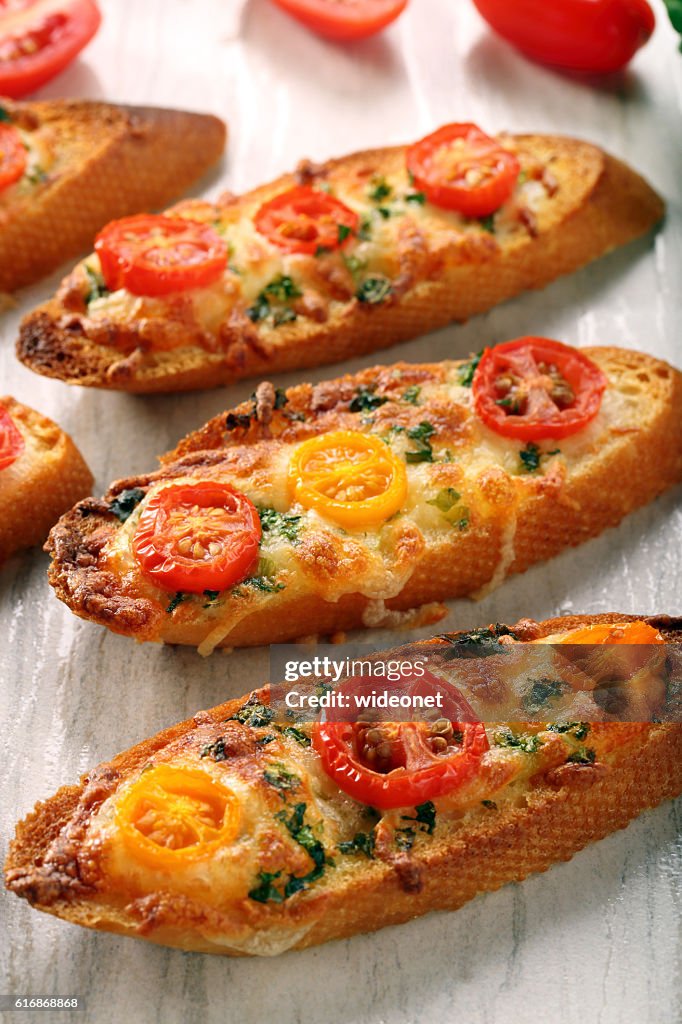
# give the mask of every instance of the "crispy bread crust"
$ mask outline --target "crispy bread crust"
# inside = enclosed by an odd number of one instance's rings
[[[300,948],[395,924],[434,910],[455,909],[479,893],[493,890],[568,858],[585,845],[627,825],[637,814],[682,792],[682,725],[649,725],[605,758],[602,766],[578,767],[558,780],[535,778],[522,803],[492,812],[481,812],[461,830],[443,834],[412,852],[408,870],[397,862],[363,861],[363,869],[316,893],[314,888],[275,907],[255,905],[250,925],[257,935],[249,948],[230,944],[230,920],[170,895],[154,905],[152,913],[141,921],[122,906],[115,907],[82,890],[74,860],[73,871],[46,877],[41,868],[47,850],[80,807],[85,814],[112,791],[105,781],[139,771],[158,751],[196,728],[197,716],[160,733],[125,752],[82,779],[80,785],[63,787],[19,824],[4,868],[7,886],[40,909],[80,925],[135,936],[184,949],[235,955],[272,953],[285,948]],[[609,614],[555,618],[539,623],[524,619],[511,629],[527,641],[590,624],[635,621],[636,616]],[[661,631],[669,643],[682,639],[682,621],[662,615],[644,619]],[[200,717],[222,722],[243,704],[243,698],[218,706]],[[225,940],[212,939],[205,933],[222,929]]]
[[[18,550],[44,542],[50,528],[64,511],[90,492],[93,484],[93,477],[73,441],[50,419],[6,395],[0,399],[0,405],[4,406],[25,435],[30,435],[34,447],[24,451],[13,467],[3,471],[3,477],[0,481],[0,564]]]
[[[17,346],[18,358],[36,372],[71,383],[136,392],[163,392],[215,387],[244,378],[334,363],[375,351],[457,321],[463,321],[525,290],[539,288],[645,233],[661,219],[665,208],[661,199],[639,175],[620,161],[587,143],[554,136],[516,136],[540,160],[559,159],[573,168],[556,200],[555,214],[549,227],[525,234],[522,240],[499,244],[492,236],[464,242],[454,239],[430,256],[442,268],[428,279],[415,272],[400,295],[375,307],[353,300],[334,312],[324,324],[305,317],[263,335],[248,321],[243,330],[230,325],[230,343],[224,351],[212,352],[196,347],[175,348],[150,356],[143,343],[124,358],[121,353],[135,341],[112,322],[112,346],[93,343],[79,318],[72,315],[54,298],[24,318]],[[318,175],[350,172],[365,164],[380,168],[403,152],[402,147],[361,153],[330,162],[315,170]],[[237,203],[247,208],[294,184],[295,176],[289,175],[243,196]]]
[[[58,170],[54,177],[4,209],[4,216],[0,216],[0,291],[10,291],[31,283],[91,246],[95,232],[112,219],[167,205],[218,160],[225,144],[226,128],[217,117],[159,108],[124,106],[77,100],[56,100],[31,103],[2,102],[14,119],[57,132]]]
[[[54,557],[48,576],[59,598],[78,615],[136,639],[199,645],[205,634],[197,625],[169,615],[158,603],[126,592],[119,579],[101,565],[98,556],[119,525],[108,504],[122,490],[138,488],[225,460],[226,451],[235,470],[255,443],[279,434],[293,440],[349,424],[339,418],[359,386],[372,387],[385,371],[380,367],[318,385],[289,388],[287,406],[302,422],[282,417],[247,418],[248,428],[239,428],[226,437],[224,413],[185,440],[162,460],[162,469],[153,474],[116,482],[102,500],[88,499],[66,514],[51,532],[47,547]],[[531,565],[595,536],[682,479],[682,374],[647,355],[615,349],[585,350],[615,374],[631,375],[647,395],[638,435],[625,434],[607,460],[597,453],[557,488],[543,477],[524,495],[517,511],[514,556],[506,573],[523,572]],[[384,603],[389,615],[426,605],[420,624],[436,621],[440,616],[433,604],[449,598],[471,595],[491,581],[501,560],[513,511],[506,488],[502,488],[498,514],[485,527],[458,534],[456,558],[450,541],[426,549],[402,592]],[[276,609],[269,605],[248,613],[220,640],[220,646],[246,646],[282,642],[314,633],[325,634],[368,625],[368,597],[350,591],[333,603],[314,594],[288,597],[284,592]],[[416,380],[434,366],[402,366]],[[245,403],[234,411],[236,419],[253,411],[253,404]]]

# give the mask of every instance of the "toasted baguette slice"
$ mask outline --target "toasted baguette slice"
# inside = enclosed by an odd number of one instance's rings
[[[0,105],[21,133],[29,154],[26,174],[18,183],[0,192],[0,291],[10,291],[32,283],[91,246],[96,233],[108,220],[162,206],[179,196],[219,158],[225,144],[225,126],[217,117],[166,109],[124,106],[77,100],[53,100],[21,103],[2,99]]]
[[[19,825],[5,867],[7,886],[42,910],[83,926],[139,937],[188,950],[237,955],[270,955],[395,924],[433,910],[455,909],[476,895],[566,860],[585,845],[623,827],[640,812],[682,792],[682,724],[599,722],[552,732],[542,723],[511,726],[533,741],[510,746],[508,729],[488,728],[490,750],[483,755],[474,777],[451,793],[432,799],[429,818],[410,808],[374,812],[342,792],[325,772],[309,739],[310,725],[288,730],[274,723],[265,690],[206,711],[135,746],[42,803]],[[158,764],[205,774],[204,778],[229,789],[242,815],[235,835],[195,859],[180,856],[172,866],[145,855],[124,836],[127,794]],[[635,617],[616,614],[520,623],[512,629],[517,639],[530,641],[592,623],[629,621]],[[660,617],[648,620],[669,641],[680,641],[682,621]],[[430,642],[431,651],[449,647],[448,637]]]
[[[424,606],[416,622],[434,622],[443,612],[443,599],[484,594],[508,576],[596,535],[682,479],[682,374],[650,356],[609,347],[584,350],[601,368],[609,381],[598,416],[585,428],[560,442],[539,444],[537,468],[531,472],[522,459],[523,443],[494,434],[473,414],[471,388],[461,383],[468,365],[456,362],[378,367],[315,386],[303,385],[279,393],[269,384],[260,384],[254,400],[216,418],[162,459],[162,468],[148,475],[117,481],[102,500],[89,499],[76,506],[52,531],[46,548],[54,555],[49,578],[59,597],[78,615],[140,640],[197,645],[203,655],[220,646],[251,646],[358,627],[397,624],[409,610]],[[217,480],[233,484],[259,507],[263,528],[259,566],[248,580],[217,595],[177,595],[160,589],[143,576],[132,554],[132,539],[146,500],[172,481]],[[398,459],[407,459],[408,494],[401,512],[379,525],[345,529],[290,499],[286,475],[293,451],[305,438],[345,428],[385,439]],[[429,439],[431,461],[414,462],[408,455],[419,444],[409,436],[423,424],[434,430]],[[452,496],[451,508],[440,508],[442,494]]]
[[[217,203],[187,202],[174,212],[218,226],[230,245],[229,267],[214,285],[158,298],[139,298],[122,289],[92,301],[92,275],[99,272],[98,258],[90,255],[65,281],[55,297],[24,319],[17,354],[31,370],[72,383],[137,392],[170,391],[212,387],[243,378],[337,362],[388,346],[480,312],[528,288],[538,288],[643,234],[662,218],[663,201],[634,171],[591,144],[551,135],[502,136],[503,145],[516,151],[523,172],[512,198],[489,220],[481,223],[417,200],[406,171],[404,147],[363,152],[314,167],[305,161],[296,172],[237,198],[229,195]],[[253,219],[262,203],[299,182],[312,183],[350,205],[361,217],[361,234],[345,240],[343,251],[288,256],[255,229]]]
[[[0,564],[19,549],[42,543],[58,517],[76,501],[92,492],[93,477],[71,438],[48,418],[8,396],[0,398],[0,405],[6,409],[23,438],[24,448],[14,463],[0,471]]]

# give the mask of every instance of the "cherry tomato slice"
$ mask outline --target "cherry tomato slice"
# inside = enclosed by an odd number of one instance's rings
[[[256,563],[261,535],[261,526],[257,510],[248,498],[228,485],[216,482],[202,481],[195,483],[171,485],[160,490],[149,499],[142,512],[133,540],[133,552],[143,573],[155,584],[165,590],[201,593],[205,590],[221,591],[239,582],[247,576]]]
[[[12,4],[0,3],[0,95],[17,98],[35,90],[51,79],[67,66],[94,36],[101,22],[101,15],[95,0],[21,0]]]
[[[9,413],[4,407],[0,404],[0,471],[12,465],[21,454],[26,446],[23,436],[16,426]]]
[[[408,148],[406,156],[407,167],[414,180],[415,187],[423,191],[430,202],[446,209],[455,210],[467,217],[476,218],[488,216],[498,210],[511,195],[520,171],[520,165],[515,155],[501,146],[497,140],[488,136],[475,125],[468,123],[455,123],[444,126]]]
[[[532,60],[573,71],[603,73],[619,70],[627,64],[638,49],[647,42],[655,28],[654,12],[646,0],[563,0],[554,3],[540,0],[474,0],[476,7],[493,29]]]
[[[182,218],[172,218],[160,215],[137,215],[109,223],[98,235],[95,242],[95,250],[99,256],[103,277],[108,288],[113,291],[124,288],[136,295],[156,296],[208,286],[220,277],[227,264],[228,252],[226,243],[210,225]]]
[[[328,722],[314,724],[312,732],[312,744],[321,759],[324,770],[343,791],[360,802],[382,809],[415,806],[456,790],[476,773],[482,755],[490,748],[483,723],[453,722],[442,720],[431,725],[420,722],[372,723]]]
[[[10,124],[0,122],[0,191],[13,184],[21,178],[25,172],[27,161],[27,153],[20,134],[16,128]]]
[[[472,384],[475,414],[491,429],[504,436],[526,441],[532,441],[549,438],[560,439],[582,430],[598,413],[607,381],[600,368],[578,350],[554,340],[535,337],[524,337],[486,349],[475,372]]]
[[[335,250],[343,246],[357,229],[359,221],[358,215],[340,201],[325,193],[307,186],[299,186],[291,189],[275,197],[261,206],[255,215],[254,222],[258,231],[279,247],[288,252],[314,255],[319,248]]]
[[[407,5],[407,0],[344,0],[340,4],[339,0],[273,0],[278,6],[318,34],[335,41],[348,41],[368,37],[380,31],[397,18]]]
[[[605,644],[609,645],[620,644],[630,645],[649,644],[664,644],[665,641],[659,631],[643,621],[611,624],[597,624],[576,629],[561,635],[555,642],[559,644],[573,644],[577,645],[586,644]]]
[[[289,486],[293,499],[347,528],[361,528],[384,521],[400,509],[407,495],[407,477],[404,463],[379,438],[354,431],[336,431],[311,438],[302,443],[294,452],[289,465]]]
[[[136,859],[153,868],[179,869],[197,860],[210,857],[220,846],[229,844],[237,834],[240,818],[240,806],[234,793],[202,770],[188,767],[159,764],[144,772],[123,796],[116,808],[116,821],[127,849]]]

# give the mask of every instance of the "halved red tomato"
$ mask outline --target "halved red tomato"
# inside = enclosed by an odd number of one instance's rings
[[[415,806],[451,792],[461,786],[475,774],[482,755],[490,748],[483,723],[457,722],[443,718],[433,722],[347,722],[331,721],[314,724],[312,732],[312,744],[320,757],[324,770],[343,791],[360,802],[382,809]]]
[[[327,194],[308,186],[298,186],[278,195],[261,206],[255,215],[254,222],[258,231],[279,247],[289,252],[314,255],[320,248],[333,250],[342,247],[357,229],[359,221],[358,215],[343,203]]]
[[[444,208],[458,211],[467,217],[477,218],[492,215],[511,196],[520,171],[520,165],[515,155],[475,125],[468,123],[456,123],[446,125],[409,147],[406,156],[407,166],[416,187],[425,193],[429,202]]]
[[[25,446],[24,439],[5,407],[0,404],[0,471],[12,465],[23,451]]]
[[[578,350],[557,341],[536,337],[523,337],[485,350],[474,375],[472,386],[475,414],[491,429],[504,436],[526,441],[532,441],[549,438],[560,439],[580,431],[597,415],[608,381],[598,366]]]
[[[370,36],[382,30],[399,16],[407,5],[407,0],[326,0],[273,0],[278,6],[318,34],[337,41],[349,41]]]
[[[101,22],[101,15],[95,0],[0,0],[0,94],[16,98],[35,90],[51,79],[67,66],[94,36]]]
[[[205,590],[221,591],[243,580],[256,563],[261,536],[261,525],[257,510],[248,498],[227,484],[209,481],[166,486],[152,496],[143,509],[132,543],[134,555],[145,576],[164,590],[201,593]]]
[[[13,184],[22,177],[26,169],[27,153],[20,134],[13,125],[6,123],[0,123],[0,190]]]
[[[112,291],[123,288],[137,295],[157,296],[207,286],[219,278],[227,265],[228,251],[226,243],[211,226],[184,218],[173,218],[160,215],[138,215],[110,222],[97,236],[95,246],[106,285]]]

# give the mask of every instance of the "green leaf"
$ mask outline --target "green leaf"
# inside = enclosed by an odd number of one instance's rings
[[[402,400],[408,403],[416,406],[418,403],[418,399],[421,391],[421,387],[415,385],[408,387],[402,395]]]
[[[530,442],[520,451],[519,455],[522,466],[522,472],[529,473],[534,473],[539,469],[541,454],[539,447],[535,444]]]
[[[503,728],[494,733],[493,738],[494,745],[502,747],[521,750],[527,753],[536,753],[542,745],[542,741],[538,734],[518,734],[513,732],[508,728]]]
[[[340,852],[346,854],[362,854],[371,859],[374,857],[375,838],[373,833],[369,833],[357,832],[352,840],[340,842],[338,846]]]
[[[672,25],[679,33],[682,33],[682,0],[663,0],[665,5]]]
[[[179,605],[184,601],[188,599],[190,595],[188,595],[178,590],[168,605],[165,611],[169,614],[172,614]]]
[[[121,492],[118,496],[111,501],[109,507],[109,511],[118,518],[121,523],[125,523],[145,495],[145,491],[139,488],[132,488]]]
[[[362,282],[356,294],[360,302],[368,304],[379,304],[385,301],[387,297],[391,294],[392,288],[391,283],[385,276],[369,276]]]
[[[258,508],[259,516],[263,532],[276,534],[294,544],[298,542],[302,516],[282,513],[270,507]]]
[[[423,831],[430,835],[434,832],[436,821],[436,812],[435,805],[430,800],[415,807],[416,814],[415,817],[402,815],[400,820],[414,821],[424,826]]]
[[[300,778],[293,773],[289,772],[285,765],[280,762],[276,762],[263,772],[263,776],[266,782],[274,788],[278,790],[282,799],[286,799],[284,794],[297,789],[300,784]]]
[[[259,872],[257,876],[260,884],[249,891],[248,896],[255,901],[263,903],[270,901],[277,903],[281,903],[285,898],[284,894],[280,892],[273,883],[282,876],[280,871],[274,873],[266,872]]]
[[[390,197],[392,193],[392,188],[384,177],[378,177],[373,179],[369,190],[368,191],[368,196],[371,201],[378,203]]]
[[[349,405],[349,411],[356,413],[373,411],[390,400],[387,397],[375,394],[375,387],[370,387],[360,386],[357,390],[355,395]]]
[[[433,454],[430,439],[436,432],[432,424],[427,421],[422,421],[419,425],[406,431],[406,436],[410,439],[416,442],[415,449],[405,452],[405,458],[408,463],[433,462]]]
[[[110,294],[109,290],[106,286],[102,274],[92,269],[88,264],[83,264],[85,272],[88,281],[89,289],[85,299],[87,305],[96,300]]]
[[[491,234],[495,234],[494,214],[485,217],[479,218],[479,223],[483,229],[485,231]]]
[[[281,734],[292,739],[300,745],[304,747],[311,747],[311,739],[301,730],[293,726],[288,726],[281,729]]]
[[[471,387],[476,370],[483,354],[483,349],[476,354],[472,356],[470,360],[459,367],[458,372],[460,385],[467,387]]]
[[[531,681],[532,685],[530,689],[523,699],[524,709],[530,714],[536,714],[545,708],[565,693],[570,685],[563,680],[544,677],[538,680]]]
[[[337,226],[337,239],[340,246],[344,241],[348,238],[351,233],[351,228],[344,224],[339,223]]]
[[[226,721],[237,721],[252,728],[256,728],[269,725],[275,715],[273,709],[265,705],[259,701],[256,695],[252,695],[242,707]]]
[[[407,202],[415,203],[420,205],[424,205],[426,201],[426,196],[424,192],[415,192],[406,193],[405,198]]]
[[[11,122],[11,117],[8,111],[4,107],[0,105],[0,122]]]

